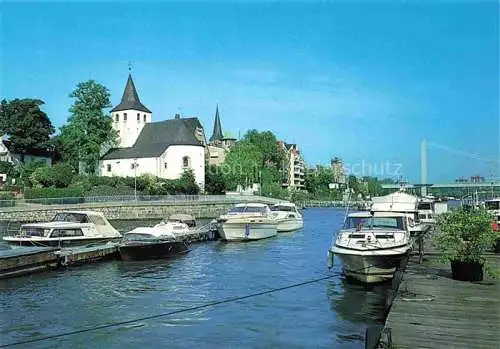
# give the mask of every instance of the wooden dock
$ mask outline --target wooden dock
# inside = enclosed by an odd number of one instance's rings
[[[59,257],[56,253],[59,249],[46,247],[25,247],[17,249],[5,250],[0,251],[0,279],[13,277],[45,270],[57,266],[59,262]]]
[[[119,259],[118,243],[108,243],[64,248],[26,247],[0,251],[0,279],[7,278],[29,274],[59,267],[68,267],[108,260],[114,260]],[[198,229],[195,229],[186,234],[175,234],[177,239],[190,243],[215,239],[215,233],[209,229],[209,224]]]
[[[493,349],[500,348],[500,283],[498,279],[492,279],[485,275],[485,281],[475,283],[452,280],[450,265],[439,263],[437,254],[430,252],[424,259],[422,264],[418,264],[418,256],[411,257],[401,282],[396,292],[386,320],[386,325],[383,331],[380,347],[385,348],[442,348],[465,349],[484,348]],[[500,255],[491,253],[487,256],[491,266],[500,271]]]
[[[118,258],[118,243],[109,243],[105,244],[101,244],[92,246],[86,246],[71,248],[63,248],[59,251],[55,252],[59,257],[61,266],[71,266],[85,264],[94,262],[98,261],[109,260],[114,260]]]

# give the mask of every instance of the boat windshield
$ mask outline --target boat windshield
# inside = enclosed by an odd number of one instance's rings
[[[279,211],[294,212],[294,208],[291,206],[282,205],[278,205],[270,207],[271,211]]]
[[[38,237],[48,236],[50,229],[46,229],[37,227],[22,227],[21,230],[21,235],[24,236],[40,236]]]
[[[432,210],[432,204],[427,202],[423,202],[425,203],[419,203],[418,208],[418,210]]]
[[[84,223],[89,223],[89,219],[88,219],[87,215],[79,213],[65,212],[60,212],[55,215],[52,220],[54,222],[63,222]]]
[[[346,229],[366,230],[371,229],[388,229],[386,228],[403,230],[404,226],[403,217],[348,217],[345,228]]]
[[[500,201],[486,201],[485,204],[486,209],[489,210],[499,210],[500,208]]]
[[[229,214],[244,213],[258,213],[263,214],[267,213],[268,210],[266,206],[239,206],[235,207],[232,207],[228,212]]]

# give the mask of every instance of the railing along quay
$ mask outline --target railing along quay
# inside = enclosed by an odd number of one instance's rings
[[[235,203],[257,201],[272,204],[282,202],[283,200],[261,196],[251,195],[136,195],[126,195],[124,196],[103,196],[81,197],[40,198],[32,199],[22,199],[0,200],[0,211],[19,210],[27,210],[51,207],[59,205],[88,207],[106,205],[145,205],[164,204],[169,203],[173,204],[206,203],[229,203],[227,204]]]

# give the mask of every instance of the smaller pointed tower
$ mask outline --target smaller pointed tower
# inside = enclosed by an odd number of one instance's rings
[[[130,72],[130,66],[128,78],[122,98],[120,103],[111,110],[111,116],[113,120],[113,128],[118,132],[119,140],[118,147],[122,148],[133,146],[137,139],[145,124],[152,122],[152,114],[150,110],[141,103]]]
[[[209,140],[211,144],[212,143],[218,143],[222,142],[223,138],[223,134],[222,132],[221,125],[218,108],[218,103],[216,106],[215,122],[214,123],[213,133]]]

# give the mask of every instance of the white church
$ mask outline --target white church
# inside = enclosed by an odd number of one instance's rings
[[[100,159],[99,169],[102,176],[111,176],[132,177],[144,174],[151,174],[161,178],[170,179],[178,179],[186,169],[192,169],[197,183],[203,192],[204,187],[205,169],[205,150],[206,142],[203,128],[197,117],[181,118],[177,113],[173,119],[156,122],[152,122],[152,112],[141,103],[131,75],[129,74],[121,102],[111,110],[111,116],[113,120],[113,128],[117,131],[119,138],[117,148],[110,149]]]

